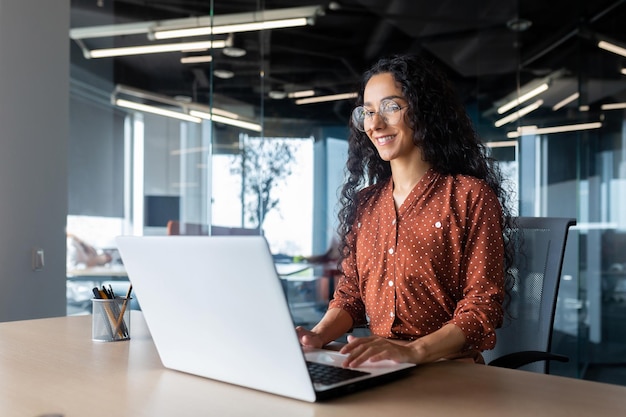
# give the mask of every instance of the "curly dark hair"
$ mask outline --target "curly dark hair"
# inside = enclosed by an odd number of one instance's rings
[[[445,73],[432,62],[421,56],[413,55],[397,55],[381,59],[364,73],[357,100],[362,103],[365,86],[374,75],[385,73],[391,74],[400,87],[409,106],[404,115],[404,122],[414,130],[413,142],[422,152],[422,157],[438,173],[452,175],[469,175],[485,181],[496,194],[501,204],[503,212],[501,223],[504,231],[511,230],[512,220],[506,198],[509,193],[504,188],[501,172],[474,130],[472,123]],[[341,191],[338,232],[339,238],[339,269],[343,259],[349,255],[348,235],[356,218],[360,198],[364,200],[368,197],[359,191],[370,185],[383,184],[391,175],[390,163],[381,159],[375,147],[365,133],[357,129],[351,121],[345,183]],[[507,274],[512,263],[512,250],[507,242],[505,249],[505,270]],[[506,276],[509,287],[511,278]],[[375,187],[370,187],[372,193]]]

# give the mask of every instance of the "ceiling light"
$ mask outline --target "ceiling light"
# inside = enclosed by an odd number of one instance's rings
[[[240,117],[238,114],[215,107],[211,107],[211,113],[221,116],[233,119],[239,119]]]
[[[562,100],[553,106],[551,110],[556,111],[573,101],[578,99],[580,94],[578,93],[580,92],[576,92]]]
[[[497,114],[502,114],[522,103],[530,99],[547,90],[549,87],[548,83],[543,83],[526,93],[521,95],[518,97],[501,106],[497,110]]]
[[[70,29],[70,38],[74,40],[141,34],[150,34],[154,32],[203,26],[222,27],[228,25],[241,24],[254,22],[273,21],[297,18],[307,18],[312,20],[315,16],[323,14],[323,6],[309,6],[239,13],[220,15],[211,15],[154,21],[136,22],[75,28]]]
[[[532,104],[525,107],[498,120],[494,123],[495,127],[500,127],[506,124],[517,120],[523,116],[533,111],[538,109],[542,105],[544,101],[540,99]]]
[[[584,130],[594,129],[602,127],[602,122],[592,122],[590,123],[586,123],[569,125],[565,125],[541,128],[537,128],[536,126],[526,126],[518,127],[517,131],[508,132],[507,135],[508,138],[515,138],[526,135],[533,135],[557,133],[577,131]]]
[[[588,112],[590,110],[590,106],[588,105],[583,105],[579,106],[579,111],[582,112]]]
[[[626,102],[623,102],[619,103],[610,103],[601,105],[601,110],[609,110],[622,109],[626,109]]]
[[[512,31],[515,32],[522,32],[528,30],[532,25],[532,21],[522,18],[515,18],[506,22],[507,27]]]
[[[228,46],[222,50],[222,53],[228,57],[237,58],[245,56],[248,52],[244,49],[239,47],[232,46]]]
[[[323,14],[323,6],[308,6],[221,15],[213,15],[156,21],[149,21],[75,28],[70,29],[70,36],[81,48],[86,58],[96,58],[82,41],[86,39],[141,34],[147,34],[150,39],[164,39],[174,37],[175,31],[184,31],[207,27],[212,28],[209,33],[230,33],[241,31],[259,30],[300,25],[313,24],[315,16]],[[157,50],[149,53],[164,52]],[[183,32],[183,36],[192,36]],[[124,53],[128,55],[133,53]]]
[[[277,90],[270,90],[268,94],[269,98],[277,100],[285,99],[283,98],[287,97],[287,93],[283,91]]]
[[[597,46],[600,48],[619,55],[626,57],[626,48],[621,47],[612,43],[602,40],[598,42]]]
[[[234,72],[230,70],[224,69],[215,69],[213,72],[214,76],[221,79],[229,79],[234,77]]]
[[[620,72],[622,73],[620,74],[626,75],[626,67],[624,68],[622,68]]]
[[[181,57],[180,61],[183,65],[184,64],[207,63],[212,61],[212,56],[210,55],[203,55],[199,56],[191,56]]]
[[[293,27],[306,26],[310,20],[304,17],[297,18],[267,21],[251,22],[245,23],[224,25],[220,26],[206,26],[166,30],[155,30],[152,36],[156,39],[167,39],[210,35],[221,34],[245,32]]]
[[[227,37],[228,43],[227,47],[222,50],[222,52],[225,56],[233,58],[239,58],[244,56],[247,54],[247,50],[244,47],[245,45],[242,39],[239,35],[235,36],[235,34],[231,33]]]
[[[187,114],[170,110],[165,109],[158,107],[135,102],[123,99],[116,99],[115,102],[116,105],[122,107],[140,111],[164,116],[197,123],[201,123],[201,118],[192,116]]]
[[[238,114],[225,110],[219,108],[211,107],[188,100],[176,100],[170,97],[122,85],[117,85],[114,90],[111,96],[111,101],[120,106],[150,113],[158,114],[179,119],[200,123],[202,119],[211,120],[220,123],[227,124],[259,132],[261,131],[261,125],[259,124],[242,120]],[[181,111],[175,111],[120,98],[118,96],[126,96],[130,98],[155,102],[173,108],[179,107]]]
[[[517,146],[517,141],[513,140],[511,141],[499,141],[487,142],[486,141],[485,146],[492,148],[508,147],[512,147]]]
[[[306,104],[318,103],[323,102],[344,100],[347,99],[356,98],[358,94],[355,91],[350,93],[344,93],[331,95],[321,96],[312,97],[295,100],[295,104],[299,105]]]
[[[157,53],[170,52],[192,51],[203,50],[218,48],[224,48],[226,45],[226,41],[222,40],[215,41],[192,42],[168,44],[150,45],[126,47],[89,50],[84,51],[86,58],[100,58],[120,56],[136,55]]]
[[[215,122],[220,123],[226,124],[254,131],[260,132],[262,129],[261,125],[259,124],[226,117],[213,113],[203,111],[195,110],[190,110],[190,115],[202,118],[202,119],[211,120]]]
[[[302,90],[300,91],[296,91],[288,93],[287,96],[290,98],[300,98],[314,96],[315,94],[315,90]]]

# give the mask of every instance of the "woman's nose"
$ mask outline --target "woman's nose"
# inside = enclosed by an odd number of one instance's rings
[[[370,125],[370,129],[375,129],[379,128],[384,127],[386,123],[384,118],[381,114],[380,112],[376,112],[371,115]]]

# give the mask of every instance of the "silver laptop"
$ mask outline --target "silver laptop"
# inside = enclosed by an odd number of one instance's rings
[[[390,380],[409,371],[414,365],[385,361],[349,370],[359,371],[343,382],[329,382],[309,371],[312,362],[339,367],[345,356],[335,351],[324,349],[302,349],[298,340],[288,304],[266,240],[261,236],[151,236],[147,237],[117,237],[117,243],[122,259],[162,362],[168,368],[220,381],[310,402],[321,400]]]

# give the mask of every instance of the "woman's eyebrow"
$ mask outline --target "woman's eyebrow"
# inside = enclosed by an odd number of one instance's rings
[[[388,99],[401,99],[406,101],[406,99],[402,96],[395,95],[391,95],[381,98],[380,101],[382,101]],[[366,106],[370,106],[373,104],[370,102],[364,102],[363,104],[364,108]]]

